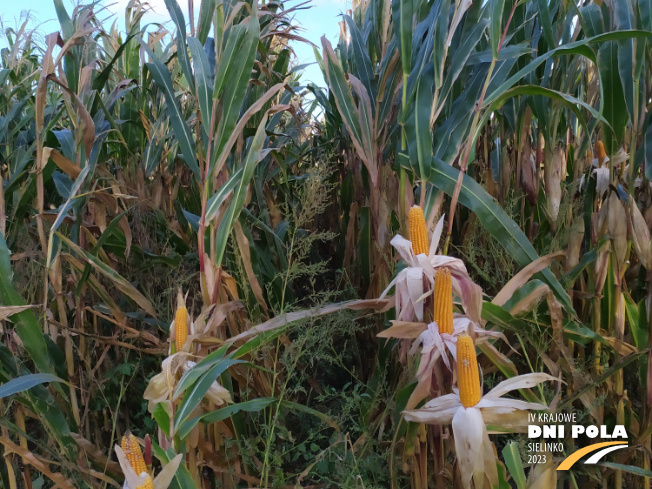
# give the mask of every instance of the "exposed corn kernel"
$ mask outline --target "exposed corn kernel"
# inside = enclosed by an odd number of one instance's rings
[[[439,268],[435,276],[435,280],[433,298],[433,320],[437,323],[440,333],[453,334],[453,309],[452,286],[452,280],[449,268]]]
[[[141,485],[136,488],[138,489],[154,489],[154,485],[151,476],[148,475],[147,479],[144,484]]]
[[[135,436],[128,431],[123,437],[121,441],[121,447],[125,454],[131,466],[136,474],[139,475],[147,471],[145,463],[141,449]]]
[[[598,141],[596,145],[596,150],[598,161],[600,165],[602,164],[606,157],[606,153],[603,142],[602,141]]]
[[[466,334],[462,334],[458,339],[457,344],[457,361],[458,381],[460,401],[465,408],[474,406],[480,401],[481,395],[481,391],[477,358],[474,344],[472,338]]]
[[[187,323],[188,319],[188,313],[181,290],[179,290],[177,298],[177,307],[175,315],[175,345],[177,352],[181,349],[185,343],[187,338],[187,333],[188,327]]]
[[[424,254],[428,255],[429,248],[427,232],[424,213],[420,206],[413,206],[409,212],[409,236],[415,255]]]

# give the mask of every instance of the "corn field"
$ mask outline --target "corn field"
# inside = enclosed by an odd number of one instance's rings
[[[53,0],[59,28],[41,35],[30,22],[2,20],[4,46],[0,56],[0,488],[177,489],[257,488],[446,489],[648,489],[652,472],[652,0],[356,0],[341,17],[339,42],[312,45],[324,86],[306,78],[294,49],[309,44],[296,13],[310,4],[269,0],[188,0],[186,16],[177,0],[165,0],[169,23],[146,23],[147,2],[130,0],[119,23],[97,3]]]

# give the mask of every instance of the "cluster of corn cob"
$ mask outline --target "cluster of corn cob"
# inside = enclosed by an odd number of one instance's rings
[[[457,361],[458,385],[460,392],[460,398],[464,407],[470,407],[475,405],[480,401],[481,391],[477,358],[473,339],[466,334],[462,334],[457,341]],[[437,324],[439,333],[453,334],[453,302],[452,279],[449,268],[440,268],[436,270],[433,293],[433,319]],[[429,253],[429,246],[424,213],[420,206],[415,205],[409,211],[409,234],[415,254]]]
[[[504,415],[509,418],[511,411],[548,409],[546,405],[537,403],[524,403],[518,400],[502,399],[499,407],[483,400],[481,382],[474,338],[496,337],[498,333],[484,330],[481,326],[481,296],[469,297],[468,290],[478,286],[473,283],[459,260],[430,253],[424,214],[420,207],[414,205],[409,214],[411,254],[402,253],[402,257],[414,268],[423,267],[423,277],[430,278],[434,273],[432,323],[418,326],[424,328],[411,348],[411,353],[421,346],[421,358],[417,374],[417,384],[410,396],[403,414],[408,421],[421,423],[420,436],[406,441],[404,455],[413,458],[413,474],[424,481],[421,487],[427,487],[426,475],[428,471],[426,459],[416,454],[428,453],[424,424],[451,424],[462,488],[496,487],[498,480],[496,456],[486,428],[485,414],[495,419]],[[508,391],[556,379],[544,373],[533,373],[525,376],[512,377],[508,386],[501,383],[497,391],[489,392],[488,399],[498,398]],[[450,352],[456,360],[457,391],[445,393],[453,379],[439,371],[440,359],[452,371],[454,365],[448,360]],[[397,321],[382,337],[406,338],[407,331],[414,332],[415,325]],[[415,295],[410,288],[420,289],[421,284],[413,279],[402,292],[410,294],[415,304],[423,300],[424,293]],[[453,283],[456,291],[462,300],[465,315],[453,315]],[[427,397],[432,397],[421,409],[413,409]],[[439,237],[444,226],[441,219],[435,234]],[[402,247],[395,246],[399,251],[407,249],[404,242],[399,241]],[[476,449],[474,456],[469,453],[471,446]],[[427,264],[423,259],[422,253],[426,254]],[[432,249],[438,246],[433,240]]]
[[[436,273],[433,294],[433,318],[439,328],[440,333],[453,334],[452,281],[450,270],[446,268],[439,268]],[[408,218],[409,222],[409,237],[412,244],[415,255],[424,254],[429,254],[429,244],[425,218],[424,213],[421,207],[415,205],[410,209]]]

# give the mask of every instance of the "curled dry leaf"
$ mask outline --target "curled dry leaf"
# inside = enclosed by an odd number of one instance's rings
[[[77,178],[81,172],[81,168],[75,163],[70,160],[61,154],[58,150],[49,148],[44,148],[44,153],[46,149],[50,149],[50,157],[59,168],[65,173],[73,180]]]
[[[569,240],[566,253],[565,270],[569,271],[579,264],[580,251],[584,236],[585,229],[584,225],[584,221],[580,219],[576,219],[571,226]]]
[[[596,293],[601,294],[607,276],[609,259],[611,245],[611,241],[606,241],[598,250],[594,266],[595,268],[595,289]]]
[[[524,285],[536,273],[548,267],[554,259],[564,256],[566,252],[560,251],[543,256],[537,259],[532,262],[515,275],[501,290],[494,298],[492,303],[501,306],[505,304],[505,302],[511,298],[515,291]]]
[[[247,330],[229,339],[228,342],[233,343],[253,337],[261,333],[272,330],[286,325],[292,322],[308,318],[312,318],[321,316],[345,309],[357,310],[370,309],[375,310],[380,313],[389,310],[394,304],[393,298],[387,299],[371,299],[355,300],[338,303],[330,304],[326,306],[288,313],[273,318],[259,325],[254,326]]]
[[[628,221],[625,209],[622,203],[614,191],[608,198],[606,203],[607,211],[607,229],[613,244],[613,250],[619,270],[621,270],[625,263],[628,245],[627,238]]]
[[[546,190],[548,210],[553,221],[557,219],[562,196],[561,183],[566,165],[566,156],[563,147],[559,146],[549,155],[548,162],[548,167],[546,173]]]
[[[19,313],[28,309],[37,306],[31,305],[25,305],[21,306],[0,306],[0,320],[4,320],[9,319],[15,314]]]
[[[633,198],[629,198],[629,234],[632,242],[632,246],[641,264],[648,270],[652,270],[652,252],[650,231],[646,221]]]
[[[95,445],[78,433],[70,433],[70,435],[75,441],[84,454],[96,462],[108,468],[112,473],[120,473],[121,469],[118,463],[108,459],[106,455],[99,447]]]
[[[533,151],[531,150],[529,142],[526,145],[521,164],[521,179],[527,195],[528,200],[532,204],[536,203],[537,198],[539,191],[539,181],[535,155]]]
[[[383,338],[417,339],[421,333],[427,329],[427,325],[425,323],[415,322],[397,321],[391,321],[392,325],[391,327],[378,333],[376,337]]]
[[[555,464],[553,462],[553,458],[551,452],[543,452],[545,462],[535,464],[530,470],[527,483],[527,489],[547,489],[557,487],[557,473]]]
[[[535,309],[537,305],[544,296],[550,292],[550,288],[546,284],[542,283],[533,289],[525,296],[517,302],[513,304],[509,311],[514,316],[516,316],[530,312]]]
[[[50,465],[47,461],[43,460],[35,454],[27,449],[15,444],[8,438],[4,436],[0,436],[0,442],[5,448],[5,453],[12,452],[20,456],[24,464],[30,465],[54,482],[56,487],[63,489],[74,489],[74,485],[60,473],[55,473],[50,470]]]
[[[263,313],[266,315],[268,314],[266,300],[265,302],[263,291],[253,269],[251,258],[251,254],[248,240],[239,221],[236,221],[234,227],[237,243],[240,251],[240,255],[243,263],[248,281],[254,295]]]

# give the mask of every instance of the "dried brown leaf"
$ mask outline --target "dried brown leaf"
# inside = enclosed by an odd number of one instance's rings
[[[652,270],[652,255],[650,231],[644,217],[638,207],[633,198],[629,198],[629,234],[632,242],[632,246],[641,264],[648,270]]]
[[[0,321],[3,320],[10,319],[15,314],[19,313],[23,311],[36,306],[32,305],[25,305],[21,306],[0,306]]]
[[[514,276],[501,290],[494,298],[492,302],[494,304],[502,306],[511,298],[515,291],[527,283],[534,274],[548,267],[552,262],[555,259],[565,255],[565,251],[558,251],[541,257],[533,261]]]
[[[0,436],[0,441],[4,446],[6,452],[13,452],[20,456],[24,463],[32,466],[55,483],[55,487],[58,487],[62,489],[75,489],[75,486],[60,473],[55,473],[50,470],[51,462],[42,459],[27,449],[15,444],[7,436]]]
[[[254,272],[251,260],[251,254],[248,240],[241,226],[240,222],[236,220],[234,227],[237,243],[240,251],[240,255],[244,266],[246,275],[253,293],[261,309],[265,315],[268,315],[268,311],[266,301],[265,302],[263,291]]]

